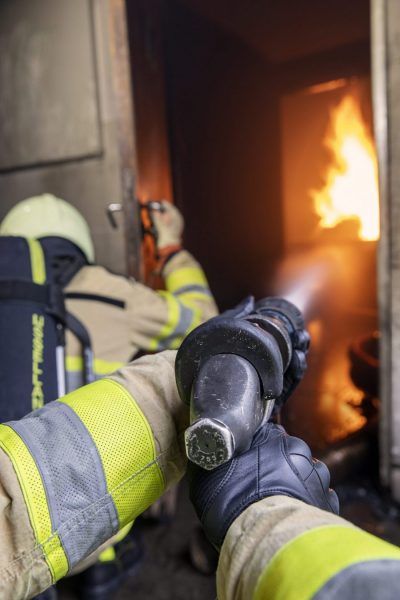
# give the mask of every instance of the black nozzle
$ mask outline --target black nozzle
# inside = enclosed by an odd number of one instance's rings
[[[305,328],[305,324],[303,316],[300,310],[292,303],[284,298],[278,297],[268,297],[258,301],[255,305],[255,313],[261,315],[269,320],[280,322],[283,328],[287,333],[291,341],[293,348],[307,353],[310,343],[310,337]]]
[[[264,404],[261,400],[260,380],[255,369],[245,358],[232,354],[220,354],[211,357],[203,364],[194,383],[192,392],[190,420],[192,424],[187,430],[185,436],[187,455],[191,461],[206,469],[212,469],[230,459],[234,453],[245,451],[249,448],[253,434],[259,426],[264,416]]]
[[[211,320],[195,329],[183,342],[176,357],[175,369],[177,385],[181,399],[191,406],[190,425],[185,434],[187,458],[204,468],[212,469],[230,459],[234,454],[247,450],[257,429],[263,420],[269,418],[276,403],[281,407],[287,395],[302,377],[305,369],[305,352],[298,348],[297,343],[308,348],[308,335],[304,330],[304,323],[300,311],[288,301],[278,298],[268,298],[254,305],[253,299],[249,298],[237,308]]]

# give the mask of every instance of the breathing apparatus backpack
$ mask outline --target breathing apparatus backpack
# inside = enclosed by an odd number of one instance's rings
[[[40,240],[17,237],[0,237],[0,422],[17,419],[53,400],[64,395],[66,391],[65,354],[65,332],[68,328],[81,342],[84,368],[84,383],[93,381],[93,358],[90,336],[82,323],[65,309],[65,300],[68,296],[64,290],[73,277],[87,262],[81,251],[71,242],[63,238],[49,237]]]

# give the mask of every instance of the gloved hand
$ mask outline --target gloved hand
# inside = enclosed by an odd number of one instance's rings
[[[184,226],[184,220],[179,210],[170,202],[163,200],[161,203],[164,209],[162,212],[153,210],[151,212],[152,219],[157,232],[157,247],[159,251],[170,247],[179,247],[182,243],[182,237]]]
[[[276,399],[274,410],[274,414],[280,412],[287,399],[291,396],[294,391],[303,378],[307,369],[307,352],[302,349],[299,349],[293,344],[293,353],[289,365],[284,374],[283,391],[280,397]],[[304,329],[303,331],[308,335],[308,334]]]
[[[307,368],[307,356],[310,344],[310,335],[306,329],[304,319],[302,313],[295,305],[287,303],[284,299],[277,297],[270,297],[259,300],[255,306],[255,311],[262,315],[268,315],[273,318],[275,312],[282,315],[282,310],[286,317],[287,328],[292,344],[292,357],[289,365],[284,373],[283,390],[281,395],[275,400],[274,413],[278,413],[303,378]]]
[[[284,495],[295,498],[313,506],[338,514],[339,510],[339,503],[336,493],[329,488],[330,476],[328,469],[324,464],[313,459],[309,448],[306,443],[299,439],[288,435],[282,427],[272,423],[267,423],[260,428],[254,437],[251,447],[248,451],[212,471],[206,471],[191,463],[187,466],[191,500],[208,538],[213,545],[220,549],[228,529],[235,519],[251,504],[269,496]]]

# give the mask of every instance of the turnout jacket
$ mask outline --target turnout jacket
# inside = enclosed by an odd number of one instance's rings
[[[189,252],[182,250],[172,257],[166,264],[162,272],[166,290],[156,291],[134,280],[115,275],[100,266],[86,266],[81,269],[66,288],[66,308],[83,323],[90,335],[94,354],[94,371],[97,378],[101,377],[114,371],[134,358],[138,353],[157,352],[161,350],[178,348],[184,337],[197,326],[217,314],[217,309],[202,268]],[[67,391],[72,391],[83,384],[83,363],[80,342],[67,330],[66,349]]]
[[[17,600],[34,596],[87,561],[100,546],[133,520],[185,473],[183,432],[188,423],[188,408],[181,403],[176,387],[174,373],[175,351],[167,351],[155,355],[142,357],[111,375],[81,388],[31,413],[20,420],[0,425],[0,599]],[[399,597],[400,549],[362,531],[341,518],[285,496],[273,496],[251,505],[232,523],[222,546],[217,575],[218,596],[220,600],[284,600],[329,599],[356,600],[377,598],[391,600]]]

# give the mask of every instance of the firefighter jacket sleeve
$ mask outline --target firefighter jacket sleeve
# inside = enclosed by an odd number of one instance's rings
[[[222,547],[217,574],[218,600],[340,600],[396,600],[399,596],[400,566],[400,549],[354,526],[342,518],[293,498],[278,495],[266,498],[249,506],[230,526]]]
[[[5,600],[33,597],[70,572],[97,548],[152,504],[167,488],[181,477],[185,468],[185,457],[180,434],[187,425],[187,410],[179,400],[174,377],[175,352],[170,351],[140,359],[111,376],[79,389],[19,420],[0,425],[0,597]]]
[[[394,599],[399,597],[398,583],[400,575],[400,549],[363,531],[337,516],[339,506],[336,495],[329,487],[330,477],[326,466],[312,458],[310,450],[302,440],[288,435],[280,426],[269,423],[259,429],[249,450],[213,471],[205,471],[189,465],[189,478],[191,498],[208,537],[221,551],[217,575],[218,600],[348,600]]]
[[[167,262],[163,270],[163,274],[166,290],[155,292],[146,286],[136,283],[128,308],[132,335],[132,343],[137,347],[147,351],[154,352],[166,349],[177,349],[186,335],[203,322],[216,315],[218,311],[203,271],[197,261],[186,251],[180,251]]]

